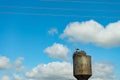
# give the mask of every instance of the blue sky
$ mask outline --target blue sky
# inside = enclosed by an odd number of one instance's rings
[[[54,69],[51,69],[50,66],[53,65],[57,67],[56,64],[60,66],[63,64],[71,68],[72,62],[72,55],[75,50],[75,47],[77,47],[81,50],[85,50],[88,54],[92,56],[93,65],[99,68],[94,70],[102,69],[100,65],[106,68],[101,76],[96,75],[92,75],[95,77],[90,80],[111,80],[116,80],[120,79],[119,74],[120,74],[119,69],[120,65],[119,61],[120,51],[120,36],[119,38],[120,30],[120,21],[119,23],[120,17],[120,0],[99,0],[93,1],[89,0],[85,1],[77,0],[40,0],[30,0],[32,1],[26,0],[0,0],[0,60],[4,62],[0,62],[0,80],[14,80],[49,80],[50,78],[53,80],[59,80],[56,78],[63,79],[67,77],[60,77],[64,74],[58,75],[60,76],[52,74],[59,77],[51,78],[54,76],[47,74],[49,78],[43,77],[46,74],[40,73],[43,71],[37,73],[43,75],[41,77],[35,76],[34,69],[39,70],[44,68],[44,66],[41,67],[42,64],[47,66],[48,71],[50,69],[54,71]],[[69,75],[72,80],[71,72],[70,74],[69,70],[64,72]],[[13,67],[17,69],[20,68],[22,69],[20,71],[12,69]],[[56,53],[50,50],[58,50]],[[10,66],[9,68],[7,67],[9,62]],[[80,26],[85,26],[84,29]],[[66,57],[70,59],[65,60]],[[96,71],[92,73],[97,74]],[[61,38],[61,35],[65,36]],[[59,51],[63,49],[63,52]],[[104,75],[110,75],[105,77]],[[31,73],[32,74],[28,74],[28,72]],[[101,33],[98,31],[101,30]],[[24,69],[21,67],[25,67]],[[60,67],[60,69],[64,67]],[[90,27],[86,26],[89,25]]]

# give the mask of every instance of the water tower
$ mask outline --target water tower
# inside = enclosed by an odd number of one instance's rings
[[[77,78],[77,80],[88,80],[88,77],[89,79],[92,74],[91,61],[91,56],[87,55],[85,51],[79,51],[79,49],[76,49],[76,52],[74,52],[73,57],[73,73],[75,78]]]

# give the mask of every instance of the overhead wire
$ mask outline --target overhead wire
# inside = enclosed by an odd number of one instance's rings
[[[43,10],[41,9],[48,10],[61,10],[74,11],[82,11],[95,12],[120,12],[120,10],[97,10],[91,9],[87,9],[73,8],[56,8],[50,7],[52,8],[48,7],[34,7],[20,6],[0,6],[0,8],[16,8],[29,9],[36,9]]]
[[[20,6],[0,6],[0,8],[14,8],[29,9],[33,9],[48,10],[64,10],[75,11],[79,11],[94,12],[120,12],[120,10],[101,10],[87,9],[73,8],[61,8],[47,7],[34,7]],[[18,12],[0,12],[0,14],[16,14],[25,15],[29,15],[44,16],[55,16],[70,17],[75,17],[90,18],[120,18],[120,16],[82,16],[78,15],[64,14],[56,14],[42,13],[32,13]],[[96,2],[84,1],[80,1],[66,0],[39,0],[41,1],[56,2],[75,2],[84,3],[88,3],[92,4],[90,3],[98,4],[96,3],[105,4],[109,4],[107,3],[112,4],[120,4],[119,2],[111,2],[113,3],[109,2]]]
[[[78,0],[80,1],[76,0],[40,0],[38,1],[51,2],[65,2],[76,3],[80,3],[93,4],[120,4],[120,2],[109,2],[111,1],[107,2],[103,1],[105,2],[99,1],[84,1]]]
[[[14,14],[25,15],[38,16],[52,16],[56,17],[54,16],[63,17],[70,17],[83,18],[116,18],[120,19],[120,16],[86,16],[74,15],[60,14],[47,14],[43,13],[45,14],[35,13],[30,13],[16,12],[0,12],[0,14]]]

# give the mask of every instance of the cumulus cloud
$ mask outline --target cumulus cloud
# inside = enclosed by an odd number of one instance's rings
[[[37,80],[70,80],[75,78],[71,75],[73,75],[72,72],[72,64],[71,64],[67,62],[50,62],[52,63],[45,64],[41,64],[31,70],[31,71],[26,73],[26,77],[30,78],[28,79]]]
[[[12,66],[11,65],[9,58],[8,58],[4,56],[0,56],[0,69],[8,69]]]
[[[66,38],[70,41],[76,41],[86,43],[92,43],[99,46],[106,47],[120,46],[120,21],[113,23],[108,24],[104,29],[104,26],[93,20],[89,20],[91,21],[81,22],[75,22],[68,24],[63,33],[60,37],[62,38]]]
[[[114,80],[115,78],[115,74],[113,73],[114,67],[112,64],[104,62],[99,62],[101,63],[97,63],[93,64],[93,77],[92,75],[91,80]]]
[[[19,57],[15,62],[14,65],[15,70],[19,72],[20,72],[24,70],[24,65],[23,67],[22,63],[24,59],[23,57]]]
[[[67,53],[68,55],[69,49],[67,47],[62,44],[56,43],[55,43],[51,46],[47,47],[44,51],[45,53],[49,54],[49,56],[53,58],[64,59],[68,59]]]
[[[52,63],[45,64],[41,64],[37,66],[30,71],[25,74],[28,79],[33,80],[76,80],[73,76],[73,68],[71,63],[67,62],[50,62]],[[89,79],[92,80],[114,80],[115,78],[115,76],[113,72],[114,68],[114,66],[108,63],[102,62],[98,62],[100,63],[94,63],[93,66],[93,74],[91,78]]]
[[[31,70],[25,73],[25,76],[28,80],[76,80],[73,76],[73,65],[71,63],[67,62],[51,62],[47,64],[40,64],[35,67]],[[114,65],[111,64],[106,62],[101,62],[97,63],[94,63],[92,66],[93,71],[92,69],[92,73],[93,72],[91,79],[90,77],[90,80],[114,80],[116,77],[113,71],[114,71],[115,68]],[[25,80],[25,79],[21,77],[24,77],[23,75],[21,76],[17,74],[15,74],[12,72],[13,75],[12,76],[8,75],[2,75],[2,77],[0,77],[0,80],[11,80],[11,77],[14,80]],[[16,63],[16,65],[21,65],[23,58],[19,58],[15,61]],[[7,58],[7,61],[7,62],[11,61]],[[3,66],[2,69],[4,69]],[[5,56],[4,58],[5,58],[6,58]],[[6,59],[5,59],[3,60],[6,60]]]
[[[14,62],[14,66],[12,63],[11,61],[10,63],[10,59],[5,56],[0,56],[0,69],[3,69],[1,70],[6,69],[10,69],[10,70],[14,69],[19,72],[23,70],[24,69],[24,65],[23,67],[22,63],[24,59],[25,58],[20,57]]]
[[[25,80],[17,74],[13,74],[16,73],[20,72],[18,73],[20,74],[24,74],[20,71],[23,71],[24,67],[22,64],[22,63],[24,59],[25,58],[21,57],[17,58],[15,62],[14,63],[11,61],[10,60],[8,57],[4,56],[0,56],[0,70],[2,70],[2,74],[0,78],[0,80],[13,80],[11,79],[18,80]],[[6,71],[6,69],[7,69],[7,70]],[[6,74],[3,74],[4,73]]]
[[[48,33],[52,35],[59,33],[57,32],[59,31],[55,28],[53,28],[49,30]]]
[[[14,80],[24,80],[22,77],[16,74],[13,74]]]
[[[1,79],[0,80],[10,80],[10,77],[7,75],[3,75]]]

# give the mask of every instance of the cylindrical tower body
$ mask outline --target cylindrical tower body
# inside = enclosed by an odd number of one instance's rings
[[[88,78],[92,75],[91,62],[91,56],[87,55],[86,55],[85,51],[76,51],[73,55],[73,73],[75,77],[79,80],[88,80]]]

